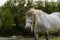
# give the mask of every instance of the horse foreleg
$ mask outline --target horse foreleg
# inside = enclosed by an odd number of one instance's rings
[[[49,40],[49,34],[47,30],[45,33],[46,40]]]
[[[35,40],[38,40],[38,35],[34,30],[34,34]]]

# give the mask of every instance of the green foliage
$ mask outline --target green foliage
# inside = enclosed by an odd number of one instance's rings
[[[60,2],[49,2],[45,1],[45,2],[40,1],[36,1],[34,4],[32,0],[27,0],[27,4],[25,0],[12,0],[14,1],[10,0],[6,2],[5,5],[1,6],[0,9],[0,34],[5,35],[11,35],[9,34],[13,35],[11,34],[17,34],[27,32],[24,30],[25,22],[25,17],[27,10],[31,9],[29,8],[34,8],[42,10],[47,13],[49,14],[53,12],[60,12]]]

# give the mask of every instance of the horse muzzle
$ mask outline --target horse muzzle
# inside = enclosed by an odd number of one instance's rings
[[[31,27],[25,27],[25,30],[31,30]]]

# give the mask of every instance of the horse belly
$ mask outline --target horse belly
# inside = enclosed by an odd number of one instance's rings
[[[50,33],[54,33],[58,31],[59,31],[60,27],[60,20],[56,18],[54,19],[57,19],[52,21],[54,22],[50,23],[50,26],[49,24],[48,29]]]

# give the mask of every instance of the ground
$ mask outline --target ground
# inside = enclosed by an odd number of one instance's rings
[[[21,36],[16,36],[18,37],[14,36],[10,36],[12,37],[0,37],[0,40],[34,40],[34,38],[25,37]],[[60,40],[60,37],[54,37],[52,38],[48,38],[51,40]],[[45,38],[44,37],[40,37],[39,40],[45,40]]]

